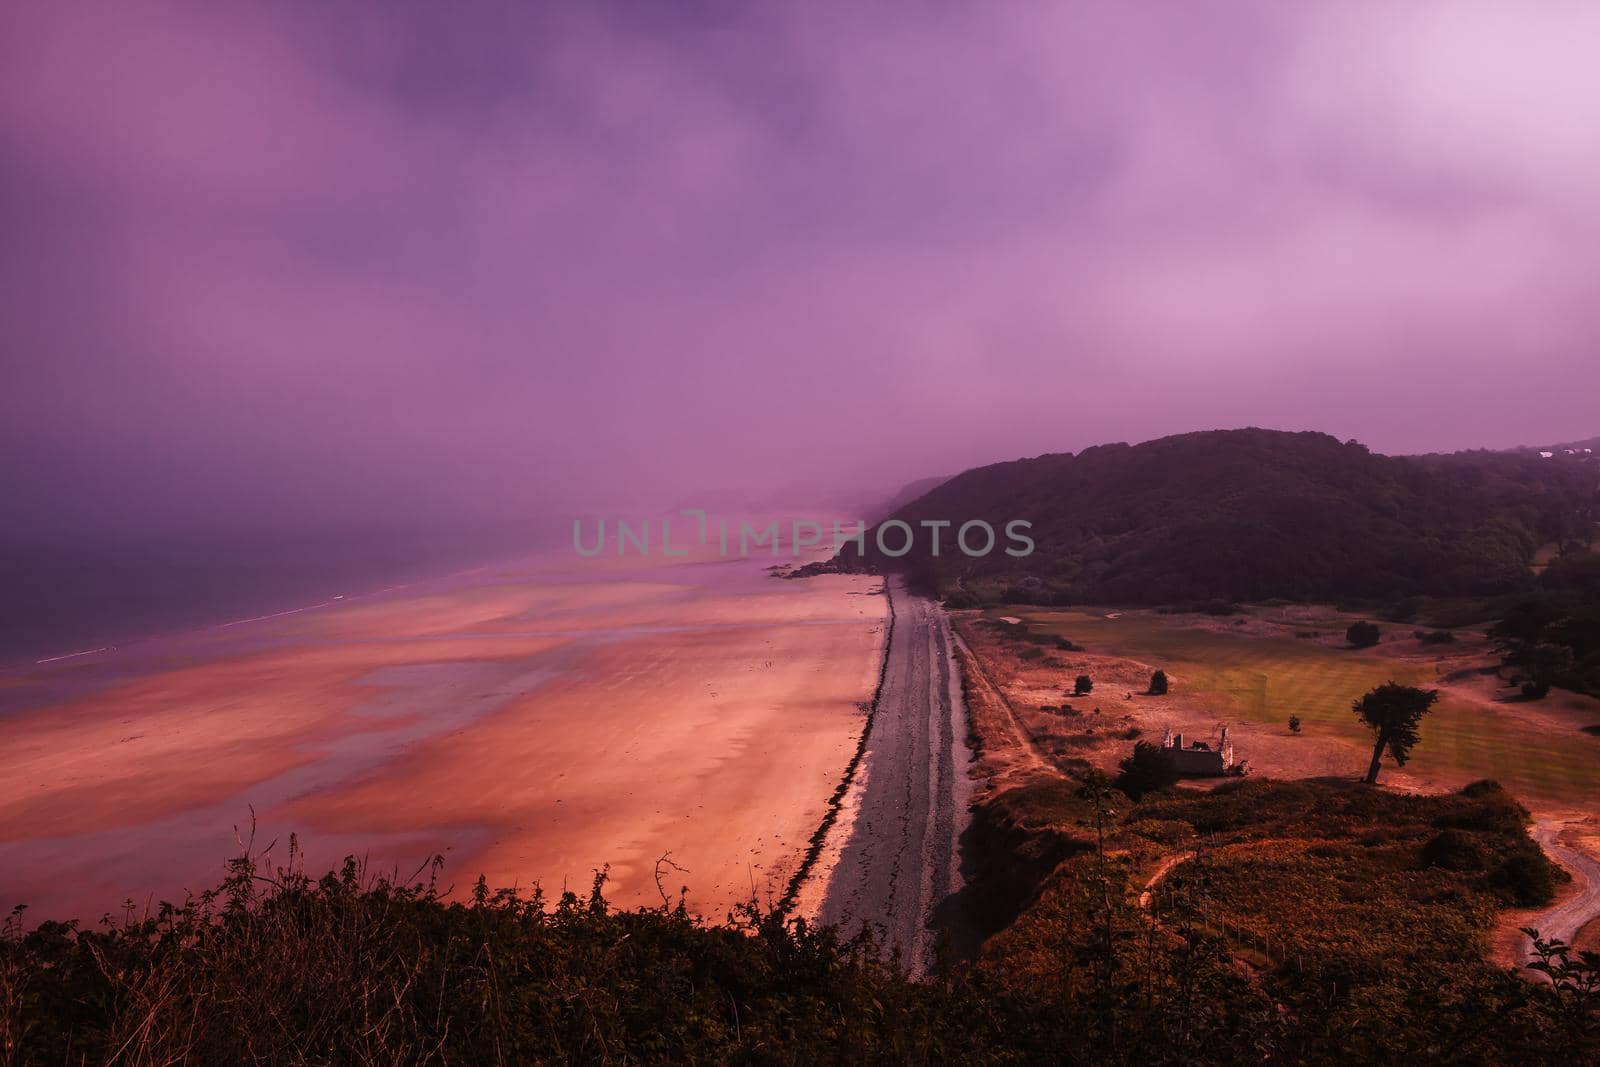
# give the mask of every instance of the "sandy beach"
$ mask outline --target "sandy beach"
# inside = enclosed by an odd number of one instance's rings
[[[34,667],[5,676],[0,711],[7,741],[0,755],[0,908],[30,904],[30,917],[96,917],[130,897],[139,907],[213,885],[254,814],[257,846],[275,840],[278,861],[294,831],[313,869],[357,853],[376,869],[412,872],[436,852],[446,857],[442,880],[463,890],[482,873],[491,885],[586,890],[595,869],[609,865],[608,898],[620,905],[657,902],[655,861],[670,856],[669,891],[686,884],[691,908],[716,917],[742,899],[780,895],[856,745],[878,674],[887,611],[879,579],[836,575],[789,583],[766,575],[770,561],[567,560],[484,570],[442,582]]]

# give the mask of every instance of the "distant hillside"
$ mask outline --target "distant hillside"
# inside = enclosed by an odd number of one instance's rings
[[[1536,456],[1543,458],[1554,458],[1570,461],[1574,459],[1584,462],[1600,463],[1600,437],[1592,437],[1587,439],[1537,446],[1520,446],[1506,451],[1514,454]],[[1549,452],[1549,457],[1543,455]]]
[[[904,486],[872,513],[874,521],[890,518],[898,511],[942,485],[948,480],[947,476],[933,476],[916,480]]]
[[[1036,551],[1020,560],[998,551],[977,559],[954,551],[948,531],[936,560],[924,536],[904,559],[886,559],[868,538],[868,563],[929,573],[948,591],[956,587],[1036,602],[1166,603],[1202,599],[1390,599],[1412,595],[1480,595],[1526,588],[1531,582],[1529,563],[1538,545],[1570,535],[1594,500],[1594,481],[1584,466],[1559,464],[1510,453],[1470,453],[1429,457],[1386,457],[1320,433],[1248,429],[1184,434],[1135,445],[1115,444],[992,465],[961,473],[892,515],[916,528],[921,521],[985,519],[1000,531],[1009,519],[1030,520]]]
[[[1577,452],[1585,452],[1589,454],[1600,452],[1600,437],[1592,437],[1584,440],[1566,442],[1554,445],[1546,446],[1542,450],[1562,453],[1570,451]]]

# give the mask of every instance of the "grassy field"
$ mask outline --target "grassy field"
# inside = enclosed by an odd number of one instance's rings
[[[1294,636],[1243,636],[1198,625],[1193,617],[1129,613],[1117,618],[1081,612],[1009,608],[1039,631],[1067,636],[1096,653],[1124,656],[1164,668],[1174,677],[1173,699],[1200,703],[1222,720],[1283,724],[1291,714],[1301,717],[1307,737],[1335,737],[1370,746],[1370,736],[1350,711],[1352,701],[1372,687],[1388,680],[1433,688],[1439,687],[1439,662],[1424,655],[1388,653],[1382,648],[1360,652]],[[1553,728],[1444,690],[1407,771],[1446,783],[1493,777],[1530,803],[1590,806],[1600,794],[1600,740],[1581,733],[1575,726]],[[1331,619],[1320,628],[1324,634],[1341,632],[1344,619]],[[1600,722],[1600,702],[1596,702],[1595,721]]]

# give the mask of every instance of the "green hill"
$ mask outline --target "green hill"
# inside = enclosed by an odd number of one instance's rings
[[[1320,433],[1246,429],[1183,434],[1134,445],[1114,444],[966,470],[891,515],[919,532],[912,552],[889,559],[869,536],[865,562],[890,569],[915,569],[948,591],[957,588],[1032,602],[1089,601],[1163,603],[1214,598],[1326,600],[1496,594],[1529,587],[1529,564],[1538,545],[1567,536],[1594,499],[1593,479],[1581,468],[1505,453],[1462,453],[1444,457],[1388,457]],[[1007,556],[1003,534],[996,550],[978,559],[961,554],[947,530],[936,558],[923,521],[984,519],[1000,532],[1010,520],[1029,520],[1036,549],[1026,559]],[[897,548],[901,539],[888,532],[886,544]]]

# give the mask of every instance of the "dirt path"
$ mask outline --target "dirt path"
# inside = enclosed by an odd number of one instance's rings
[[[1537,930],[1543,939],[1558,939],[1571,944],[1584,925],[1600,917],[1600,864],[1593,857],[1561,843],[1558,838],[1566,823],[1551,819],[1541,819],[1535,823],[1531,834],[1549,856],[1570,872],[1581,890],[1560,904],[1522,924]],[[1534,959],[1532,941],[1524,935],[1522,939],[1522,962],[1526,964]]]
[[[1060,771],[1039,747],[1004,693],[985,673],[979,658],[959,634],[952,634],[953,643],[961,650],[972,671],[971,683],[983,689],[1005,710],[1021,748],[1021,754],[1027,769],[1059,775]]]
[[[1190,851],[1171,855],[1163,859],[1145,883],[1138,899],[1138,906],[1145,911],[1150,910],[1154,890],[1176,866],[1195,858],[1196,853]]]
[[[905,965],[915,974],[924,973],[932,961],[935,936],[928,923],[937,906],[960,888],[958,839],[968,823],[969,782],[965,716],[948,619],[935,602],[911,595],[898,579],[893,579],[897,619],[890,643],[884,683],[860,773],[854,779],[845,805],[855,812],[817,916],[820,921],[839,924],[848,934],[866,924],[877,932],[888,948],[899,948]]]

